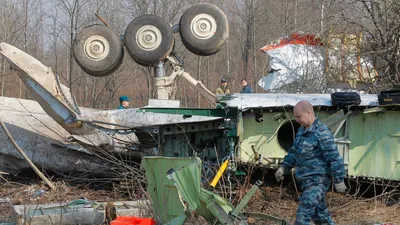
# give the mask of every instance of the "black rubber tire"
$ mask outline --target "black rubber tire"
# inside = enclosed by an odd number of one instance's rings
[[[219,51],[227,39],[229,35],[229,31],[228,20],[225,14],[221,9],[214,5],[206,3],[202,3],[191,7],[184,12],[180,20],[179,29],[181,38],[183,43],[188,50],[197,55],[205,56],[214,54]],[[195,17],[200,14],[207,14],[215,20],[216,24],[216,30],[212,36],[203,39],[197,36],[193,33],[191,24]]]
[[[122,44],[118,35],[104,25],[97,25],[99,24],[86,27],[79,32],[74,41],[73,48],[73,53],[75,60],[82,70],[89,74],[93,76],[100,77],[108,75],[112,73],[119,68],[123,60],[124,54],[124,49]],[[101,59],[96,60],[88,56],[85,46],[85,42],[88,45],[87,41],[96,36],[101,37],[108,42],[109,50]]]
[[[151,66],[156,65],[160,61],[162,61],[169,55],[173,48],[174,44],[174,36],[172,28],[164,19],[156,15],[150,14],[146,14],[138,17],[131,21],[126,29],[125,34],[125,46],[131,58],[139,64],[143,66]],[[156,48],[147,50],[140,46],[139,41],[137,37],[139,30],[149,25],[153,26],[158,29],[161,34],[161,39],[159,44],[154,46]]]

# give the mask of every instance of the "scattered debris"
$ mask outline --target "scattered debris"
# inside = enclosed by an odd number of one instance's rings
[[[30,159],[23,149],[20,148],[20,147],[10,133],[2,120],[0,120],[0,124],[2,127],[7,136],[12,143],[16,149],[23,157],[28,163],[30,166],[41,179],[46,182],[46,183],[50,188],[54,190],[55,188],[54,184],[38,169]]]
[[[103,224],[107,221],[114,219],[108,217],[112,214],[105,213],[111,211],[115,212],[115,217],[121,216],[141,216],[141,211],[149,203],[145,200],[129,201],[109,203],[101,203],[93,201],[89,201],[84,199],[78,199],[65,203],[36,204],[30,205],[15,205],[13,208],[17,216],[17,225],[28,224],[33,225],[56,224],[86,224],[90,225]]]

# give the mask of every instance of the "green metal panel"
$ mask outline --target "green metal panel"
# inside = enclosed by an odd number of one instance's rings
[[[207,156],[211,156],[216,159],[216,149],[218,153],[225,152],[226,146],[226,142],[224,138],[224,129],[220,129],[224,122],[220,121],[212,121],[192,123],[184,124],[166,125],[161,128],[161,151],[163,156],[172,157],[190,157],[194,155],[203,158]]]
[[[281,126],[290,120],[295,121],[295,118],[293,117],[291,112],[286,113],[284,112],[265,112],[262,114],[263,122],[257,122],[255,118],[255,113],[247,113],[243,115],[242,120],[238,122],[244,125],[241,135],[240,152],[240,160],[244,162],[254,162],[258,160],[258,156],[261,155],[265,158],[266,157],[273,160],[273,164],[278,164],[280,161],[287,153],[278,142],[278,131]],[[320,111],[318,117],[323,120],[330,116],[330,113],[324,111]],[[293,139],[293,130],[291,130],[286,133],[280,134]],[[264,164],[270,164],[272,163],[264,159],[260,161]]]
[[[185,211],[178,194],[178,190],[182,197],[185,201],[189,210],[194,210],[210,222],[216,219],[222,224],[228,224],[221,221],[230,220],[228,213],[235,209],[227,200],[216,194],[201,188],[201,174],[202,164],[199,158],[190,158],[154,157],[144,157],[142,160],[142,166],[146,171],[146,176],[148,179],[148,191],[151,197],[154,209],[156,214],[160,219],[162,224],[171,225],[179,225],[183,224],[189,211]]]
[[[158,157],[143,157],[141,166],[145,169],[148,180],[148,185],[147,190],[150,195],[156,215],[159,216],[162,223],[166,223],[179,216],[184,214],[184,208],[182,204],[179,199],[178,192],[173,182],[167,178],[167,171],[173,168],[178,168],[184,165],[191,164],[197,162],[197,158],[180,158]]]
[[[370,113],[366,114],[360,113],[348,119],[348,130],[349,140],[351,141],[350,148],[348,174],[351,176],[363,176],[390,179],[393,180],[400,180],[400,119],[400,111],[388,111],[381,113]]]
[[[187,204],[189,210],[194,211],[198,213],[209,222],[213,223],[216,218],[223,224],[228,224],[221,222],[224,221],[224,217],[219,217],[222,212],[227,218],[229,221],[228,213],[234,210],[234,207],[225,199],[220,196],[202,188],[200,183],[201,177],[201,173],[202,165],[201,161],[198,157],[196,161],[192,161],[192,163],[179,168],[175,168],[169,172],[169,178],[174,181],[178,191]],[[217,208],[223,209],[223,212],[218,211]]]
[[[171,135],[164,137],[164,151],[163,155],[169,157],[189,157],[192,155],[192,151],[189,151],[189,146],[187,142],[188,142],[193,135],[194,134],[188,133],[184,135],[179,134],[173,135]]]
[[[247,113],[243,115],[241,123],[243,128],[241,136],[240,153],[240,160],[244,162],[253,162],[257,160],[257,153],[271,158],[283,158],[287,153],[282,149],[278,143],[277,138],[275,133],[279,126],[284,120],[280,119],[276,121],[272,118],[276,113],[263,113],[263,117],[264,121],[260,123],[255,120],[255,113]],[[252,146],[254,146],[254,152],[252,147]]]

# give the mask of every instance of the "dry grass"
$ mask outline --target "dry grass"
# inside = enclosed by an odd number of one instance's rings
[[[331,192],[328,192],[327,197],[327,203],[333,219],[338,225],[353,225],[381,223],[400,223],[400,203],[390,206],[386,205],[387,200],[385,196],[374,198],[362,199],[351,196],[347,196]],[[273,187],[263,187],[253,197],[254,200],[248,205],[247,211],[254,211],[261,212],[277,216],[283,218],[292,223],[294,222],[298,202],[297,193],[293,190],[287,188]]]
[[[3,184],[1,187],[0,196],[3,198],[8,198],[12,205],[29,204],[42,204],[56,202],[66,202],[81,198],[89,199],[95,201],[112,201],[115,196],[114,192],[105,190],[94,190],[87,188],[75,187],[66,185],[64,182],[56,182],[57,190],[51,190],[41,182],[39,182],[35,184],[17,184],[19,183]],[[45,191],[41,194],[40,191]]]
[[[27,184],[8,182],[0,182],[0,198],[4,199],[0,206],[0,221],[6,221],[12,219],[12,213],[11,206],[21,204],[35,204],[59,202],[66,202],[81,198],[85,198],[89,200],[101,202],[109,202],[121,200],[133,200],[132,195],[127,193],[121,194],[121,187],[108,187],[97,191],[84,185],[74,186],[69,185],[62,181],[55,182],[57,189],[56,191],[51,190],[45,186],[42,182],[38,181]],[[388,193],[372,198],[363,198],[352,196],[346,196],[331,192],[327,193],[327,202],[334,221],[339,225],[352,225],[382,223],[400,223],[400,203],[387,206],[388,199],[391,197]],[[290,188],[275,186],[262,186],[256,193],[245,209],[246,212],[261,212],[283,218],[292,223],[294,222],[296,212],[298,203],[298,194],[294,188]],[[208,224],[205,220],[193,212],[186,224]],[[241,190],[237,190],[232,198],[238,200],[238,195],[242,196],[250,189],[250,185],[240,187]],[[249,218],[250,224],[268,224],[267,222],[254,220],[254,218]],[[44,193],[38,195],[38,190],[44,190]]]

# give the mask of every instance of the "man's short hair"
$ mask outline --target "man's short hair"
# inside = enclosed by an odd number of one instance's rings
[[[122,96],[120,96],[119,99],[120,102],[126,101],[130,101],[131,99],[128,97],[124,95]]]
[[[240,80],[242,81],[246,81],[246,82],[248,81],[244,78]]]

